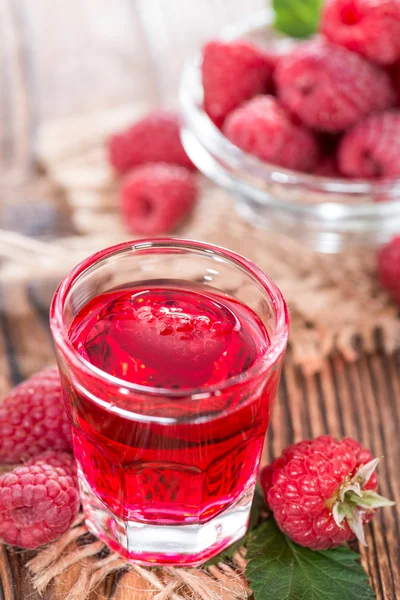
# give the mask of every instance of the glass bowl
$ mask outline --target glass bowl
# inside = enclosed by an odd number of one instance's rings
[[[203,109],[203,93],[201,79],[201,53],[185,64],[180,87],[180,101],[183,119],[182,140],[187,153],[200,171],[224,188],[237,200],[236,206],[242,216],[256,225],[282,233],[320,252],[331,253],[339,252],[350,247],[372,247],[383,243],[394,234],[400,232],[400,179],[382,182],[336,179],[306,174],[286,169],[264,162],[234,146],[211,121]],[[265,10],[223,30],[221,39],[243,38],[271,48],[285,47],[296,42],[278,34],[272,27],[273,17],[271,11]]]

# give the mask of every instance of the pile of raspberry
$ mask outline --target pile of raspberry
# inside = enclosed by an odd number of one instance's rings
[[[281,53],[243,41],[212,41],[206,44],[203,51],[202,75],[205,111],[233,144],[264,161],[289,169],[330,177],[382,180],[400,178],[400,0],[327,0],[322,11],[319,35],[310,40],[299,42],[289,52]]]
[[[71,433],[62,398],[61,384],[57,368],[51,367],[38,373],[19,385],[0,401],[0,465],[10,465],[10,469],[0,477],[0,539],[6,543],[24,548],[32,549],[56,540],[67,531],[77,516],[80,504],[75,462],[71,452]]]

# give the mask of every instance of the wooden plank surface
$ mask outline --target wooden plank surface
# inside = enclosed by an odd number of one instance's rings
[[[36,134],[39,126],[48,120],[107,108],[130,101],[148,106],[176,104],[180,70],[186,57],[194,52],[204,40],[218,32],[222,26],[263,7],[266,0],[206,0],[199,2],[183,0],[71,0],[62,3],[50,0],[0,0],[0,171],[17,170],[30,178]],[[287,361],[278,401],[268,436],[264,460],[276,455],[290,442],[328,432],[337,436],[350,435],[356,437],[377,455],[385,457],[379,471],[382,493],[400,503],[400,481],[398,467],[400,463],[400,360],[398,356],[388,359],[379,353],[349,365],[338,359],[330,360],[319,375],[306,379]],[[35,370],[52,361],[52,347],[48,333],[46,309],[30,289],[22,289],[12,302],[3,288],[0,292],[0,394]],[[368,571],[379,600],[393,600],[400,595],[400,516],[397,508],[381,511],[367,531],[368,548],[362,551],[363,564]],[[0,545],[0,600],[40,600],[33,589],[24,565],[31,553],[20,552]],[[110,577],[92,595],[92,599],[142,600],[148,597],[148,587],[133,572]],[[43,600],[64,600],[80,566],[76,566],[44,593]]]

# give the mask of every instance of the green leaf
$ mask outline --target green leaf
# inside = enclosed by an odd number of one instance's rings
[[[246,571],[255,600],[372,600],[376,598],[375,593],[368,584],[366,575],[359,562],[359,555],[343,546],[336,549],[324,551],[314,551],[299,546],[290,541],[279,529],[271,517],[252,533],[247,545],[247,556],[249,560]]]
[[[290,36],[298,38],[303,38],[308,37],[315,33],[318,29],[322,0],[273,0],[273,6],[275,13],[275,25],[276,29]]]

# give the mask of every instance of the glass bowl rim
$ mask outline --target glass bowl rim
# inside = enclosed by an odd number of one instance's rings
[[[279,199],[266,198],[266,194],[256,186],[240,179],[241,173],[255,175],[264,182],[290,188],[290,186],[303,186],[315,192],[341,194],[368,195],[400,195],[400,178],[378,182],[367,180],[352,180],[319,176],[283,168],[261,160],[254,156],[243,151],[229,141],[207,115],[199,102],[198,91],[202,88],[200,67],[202,58],[200,51],[185,62],[180,83],[180,102],[184,124],[198,139],[205,149],[237,172],[236,180],[243,184],[247,193],[263,203],[304,216],[308,216],[322,220],[333,220],[375,217],[387,218],[393,215],[393,208],[400,213],[400,200],[387,200],[380,202],[367,202],[354,204],[335,201],[309,204]],[[273,26],[273,10],[266,8],[236,23],[224,27],[218,39],[225,40],[232,40],[258,29]]]
[[[54,294],[50,308],[50,326],[55,343],[71,364],[81,372],[88,373],[97,380],[130,392],[138,394],[175,398],[190,397],[194,400],[198,397],[204,398],[237,385],[241,385],[267,372],[284,352],[289,334],[289,317],[286,303],[281,292],[272,279],[251,261],[232,251],[219,246],[198,241],[165,237],[167,238],[143,239],[124,242],[104,249],[91,255],[78,264],[61,282]],[[111,375],[93,365],[79,354],[69,339],[67,326],[64,321],[63,313],[66,300],[75,283],[104,260],[121,254],[175,247],[175,248],[195,253],[204,252],[223,259],[239,268],[252,278],[269,297],[275,313],[276,322],[270,345],[265,352],[254,365],[242,373],[212,386],[173,390],[169,388],[157,388],[135,384]]]

